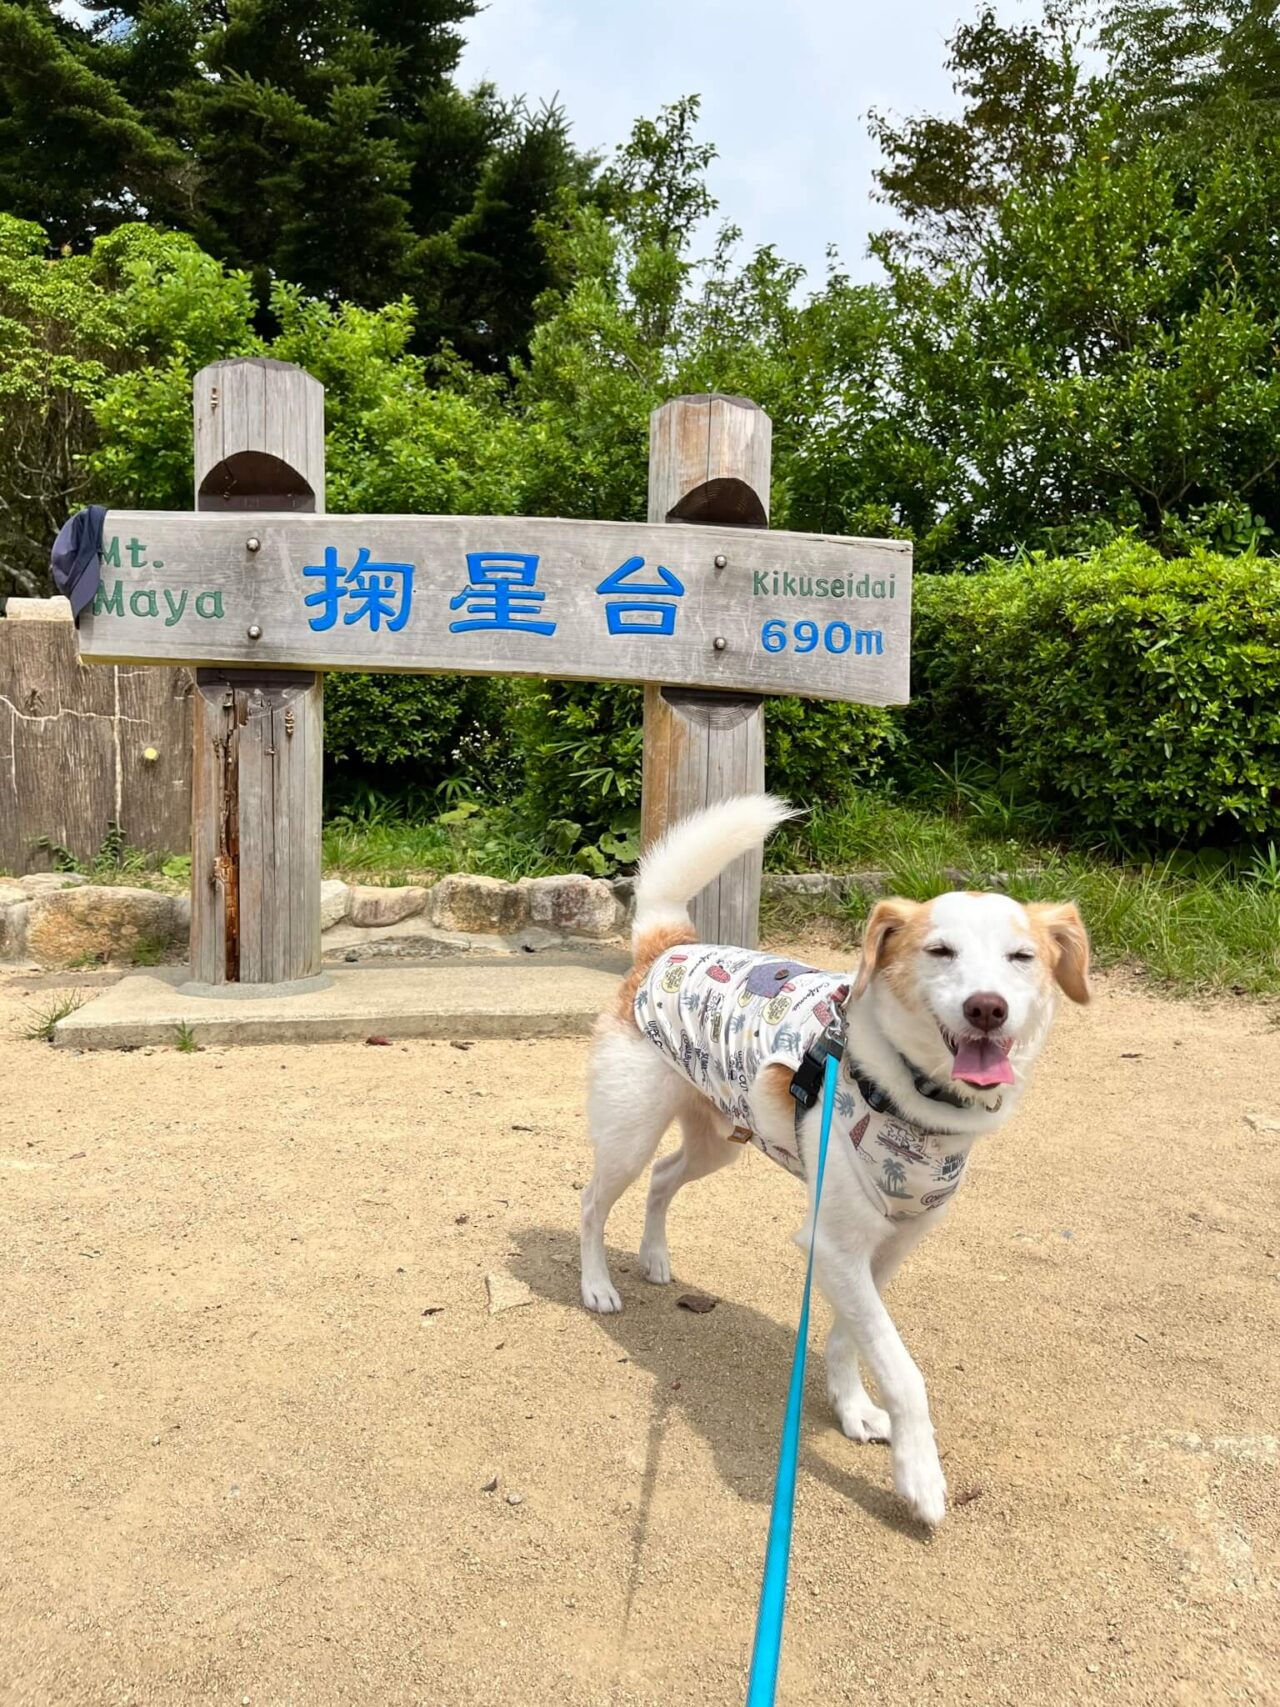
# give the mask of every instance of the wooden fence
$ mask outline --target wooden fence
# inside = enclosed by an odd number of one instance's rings
[[[67,848],[78,860],[90,861],[112,835],[114,826],[127,846],[159,854],[186,852],[190,847],[192,754],[190,673],[184,669],[82,665],[67,600],[10,599],[0,626],[0,871],[19,874],[51,868],[53,847]]]

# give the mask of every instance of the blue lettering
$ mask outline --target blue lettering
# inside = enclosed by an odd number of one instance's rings
[[[450,622],[450,633],[483,630],[512,631],[549,635],[555,632],[556,623],[535,619],[547,594],[535,586],[539,560],[537,554],[509,554],[474,552],[467,554],[468,584],[450,600],[450,610],[466,609],[469,620]]]
[[[633,632],[655,635],[670,635],[674,633],[678,606],[675,601],[683,596],[685,589],[678,576],[660,564],[645,578],[645,560],[639,556],[632,556],[605,578],[596,588],[597,593],[609,599],[606,610],[608,632],[612,635]]]
[[[339,563],[336,546],[326,546],[323,565],[304,566],[303,576],[320,581],[320,587],[304,596],[303,606],[317,608],[320,614],[309,618],[309,628],[320,633],[334,628],[341,610],[344,627],[366,621],[371,631],[377,633],[384,624],[388,632],[400,632],[408,622],[412,601],[414,565],[405,563],[373,562],[366,547],[359,548],[354,564],[349,569]]]

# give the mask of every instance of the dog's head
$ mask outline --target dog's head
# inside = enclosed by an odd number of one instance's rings
[[[1089,1001],[1089,941],[1075,904],[1022,904],[995,893],[947,893],[925,903],[889,898],[876,904],[869,919],[853,996],[870,998],[886,1035],[909,1060],[936,1080],[952,1079],[980,1089],[1015,1083],[1015,1067],[1029,1064],[1046,1035],[1059,988],[1075,1003]]]

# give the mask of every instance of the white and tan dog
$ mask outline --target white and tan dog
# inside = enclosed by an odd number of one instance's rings
[[[1077,1003],[1088,1001],[1089,944],[1075,905],[1020,904],[997,894],[949,893],[925,903],[884,899],[871,911],[857,974],[841,979],[774,957],[696,943],[687,902],[733,859],[761,843],[790,810],[770,796],[744,796],[678,823],[643,860],[637,882],[632,971],[597,1030],[590,1070],[588,1114],[597,1163],[581,1202],[581,1282],[585,1306],[601,1313],[622,1309],[603,1248],[606,1220],[616,1200],[647,1166],[672,1120],[679,1120],[683,1143],[654,1167],[640,1254],[643,1273],[656,1284],[671,1279],[665,1216],[680,1186],[732,1162],[745,1138],[807,1179],[818,1141],[821,1102],[801,1114],[789,1091],[795,1066],[838,1011],[843,1017],[846,1045],[815,1243],[815,1275],[836,1316],[826,1346],[829,1394],[844,1433],[855,1440],[889,1439],[896,1488],[920,1520],[935,1526],[944,1515],[946,1491],[922,1377],[881,1300],[882,1290],[909,1251],[939,1222],[959,1183],[974,1139],[999,1129],[1014,1111],[1051,1022],[1059,988]],[[873,1403],[862,1384],[859,1355],[871,1371],[884,1409]]]

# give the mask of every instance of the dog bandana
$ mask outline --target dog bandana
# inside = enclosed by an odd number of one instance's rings
[[[794,1175],[805,1177],[797,1144],[784,1146],[753,1131],[748,1091],[766,1065],[782,1064],[794,1071],[828,1026],[849,992],[849,982],[795,962],[741,950],[687,944],[658,957],[637,991],[634,1006],[637,1025],[670,1063],[735,1124],[732,1142],[751,1142]],[[854,1169],[876,1207],[891,1220],[909,1219],[938,1207],[956,1191],[963,1176],[971,1140],[966,1136],[928,1131],[903,1119],[896,1111],[875,1111],[862,1095],[847,1055],[842,1065],[831,1141],[847,1141],[859,1165]]]

